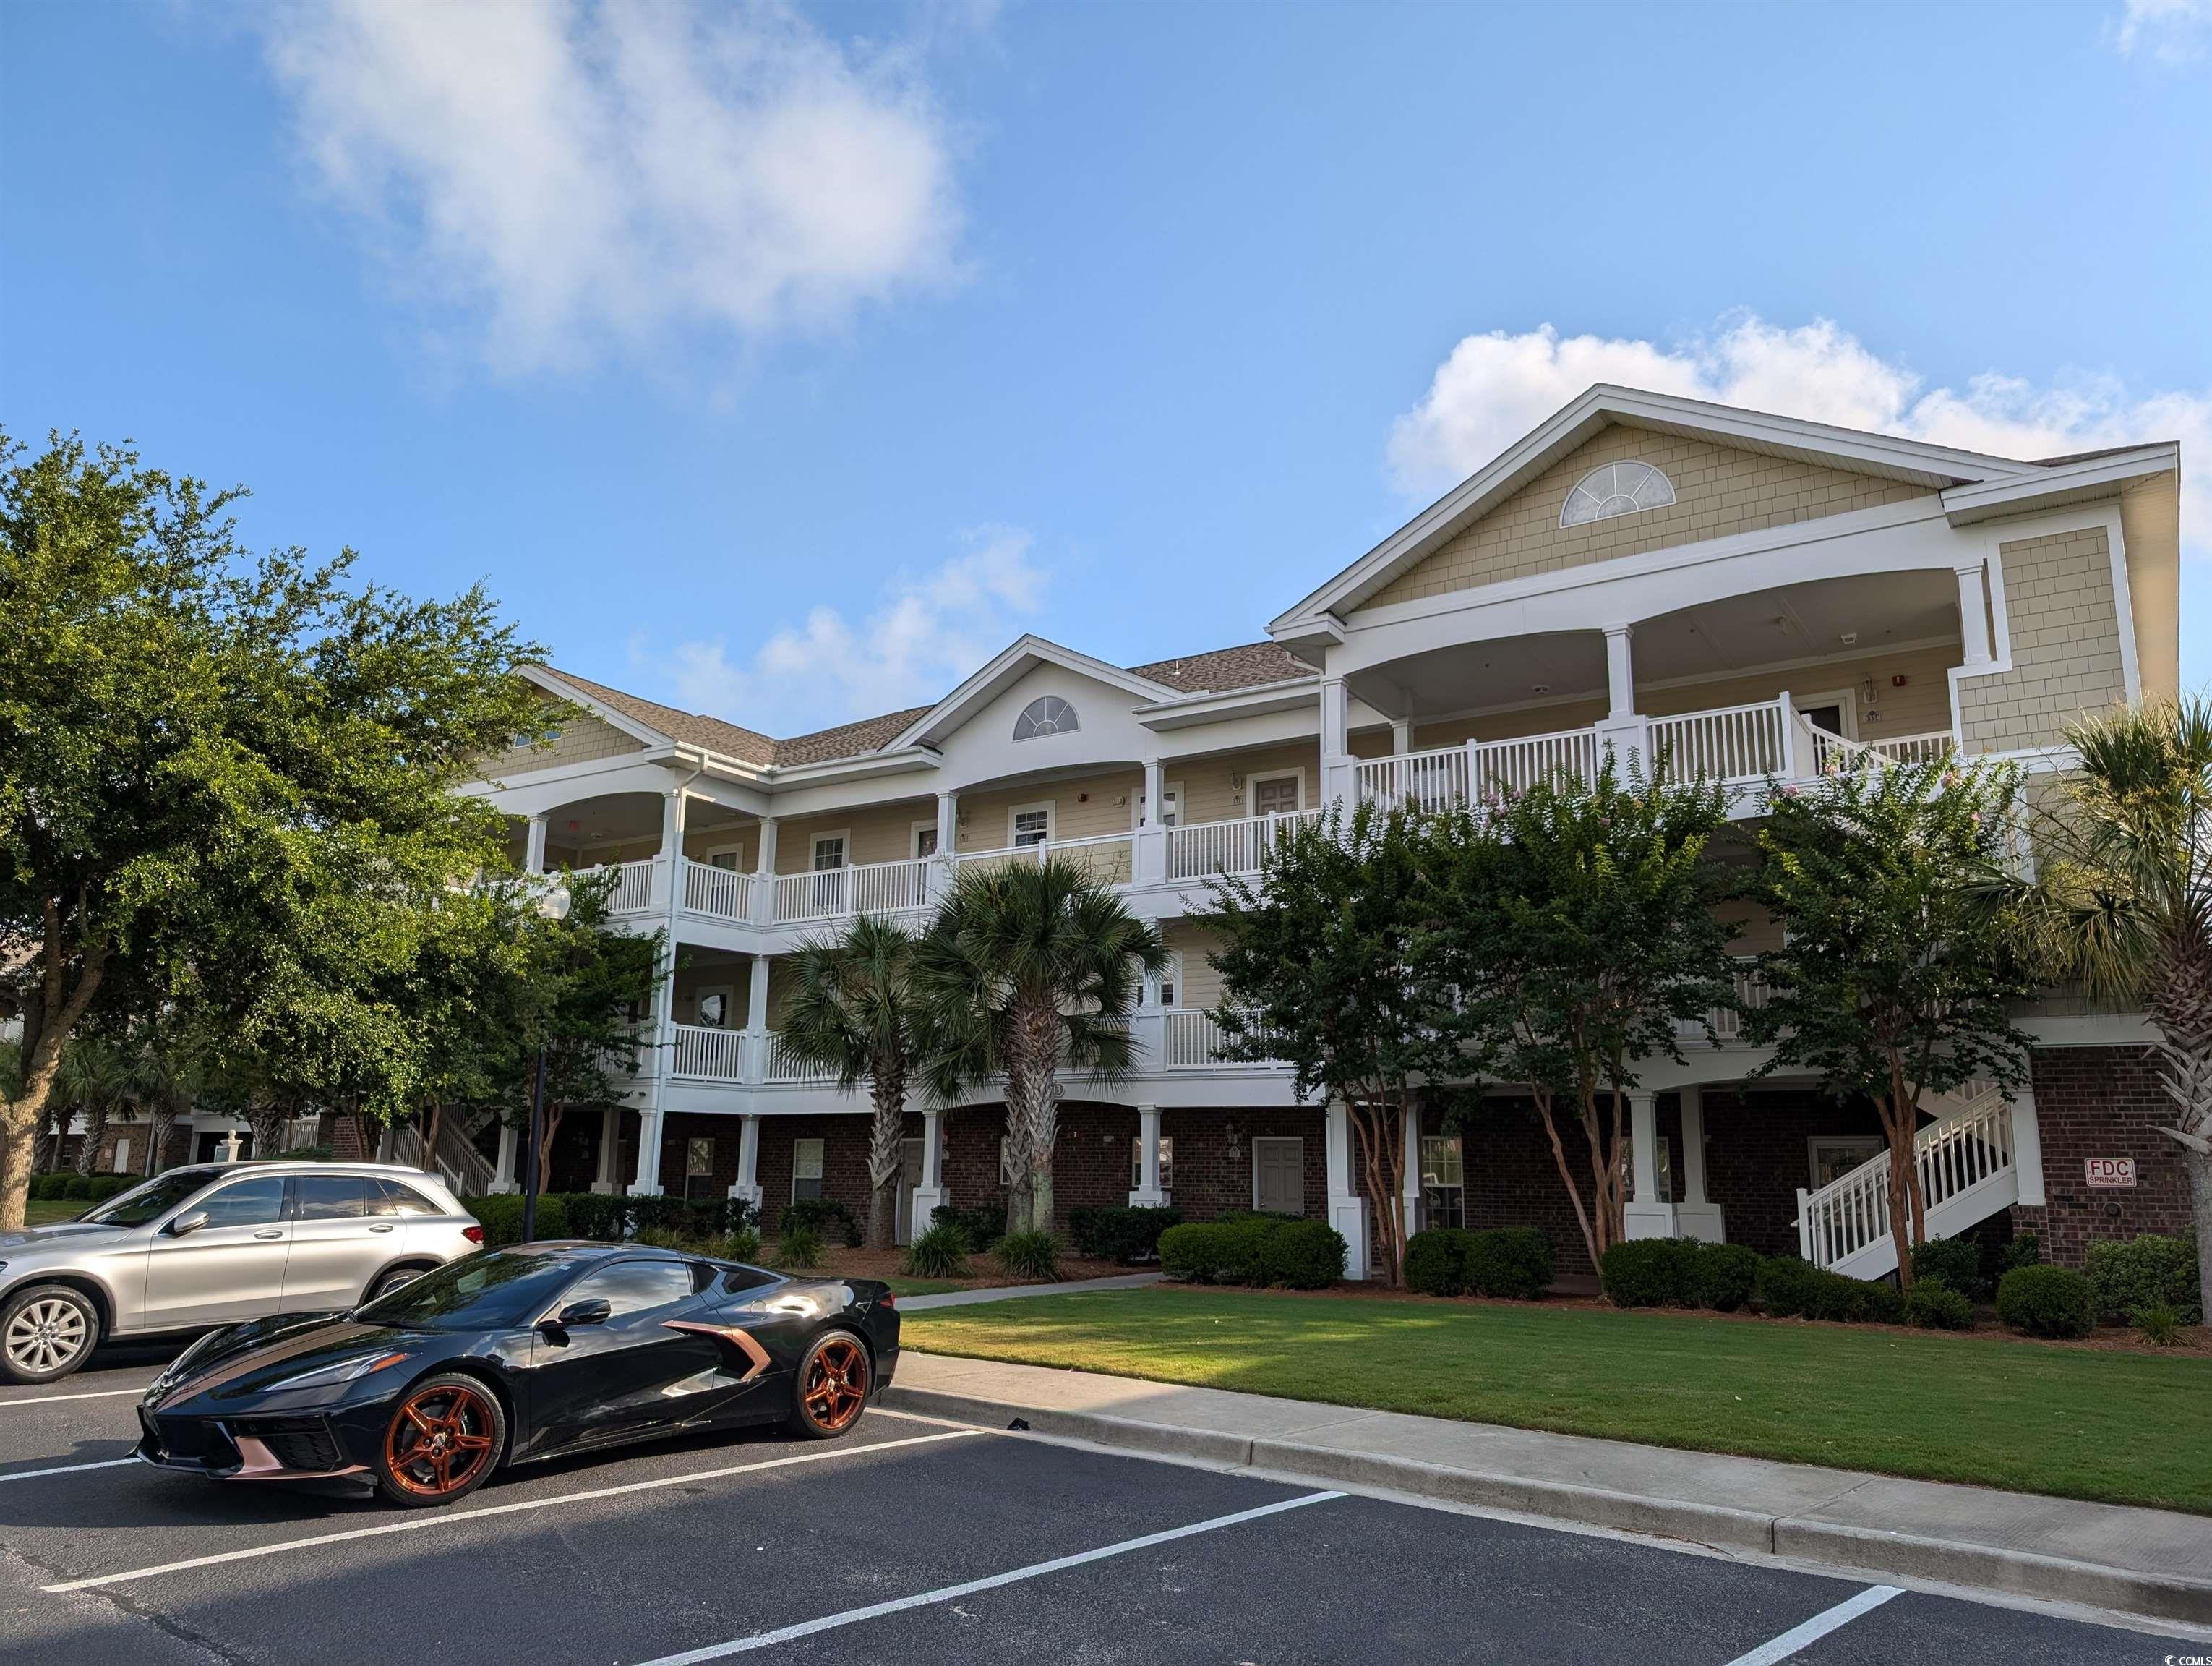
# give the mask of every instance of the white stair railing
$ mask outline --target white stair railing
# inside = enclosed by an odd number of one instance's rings
[[[1993,1183],[2014,1175],[2011,1107],[2001,1091],[1992,1087],[1955,1115],[1921,1129],[1914,1140],[1914,1158],[1931,1237],[1951,1236],[2004,1205],[2003,1198],[1978,1213],[1968,1205],[1974,1194],[1997,1189]],[[1830,1269],[1856,1261],[1859,1276],[1878,1275],[1895,1267],[1889,1217],[1890,1157],[1887,1150],[1816,1191],[1799,1191],[1800,1250],[1805,1259]]]

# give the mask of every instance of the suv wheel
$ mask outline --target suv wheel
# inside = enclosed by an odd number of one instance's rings
[[[368,1299],[372,1300],[379,1298],[419,1279],[422,1274],[422,1268],[401,1268],[387,1274],[375,1282],[368,1293]]]
[[[100,1318],[94,1303],[80,1292],[64,1285],[40,1285],[21,1291],[0,1307],[0,1377],[22,1383],[46,1383],[68,1376],[81,1367],[100,1340]]]

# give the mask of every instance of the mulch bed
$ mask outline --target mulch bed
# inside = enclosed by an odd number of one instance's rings
[[[824,1270],[843,1276],[877,1279],[912,1276],[902,1272],[902,1251],[839,1248],[824,1250]],[[945,1282],[974,1288],[1012,1286],[1036,1282],[1028,1278],[1004,1274],[989,1256],[969,1256],[969,1275]],[[1059,1263],[1062,1282],[1125,1275],[1145,1269],[1073,1256],[1062,1256]]]

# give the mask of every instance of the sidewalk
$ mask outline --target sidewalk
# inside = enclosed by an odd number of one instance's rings
[[[923,1296],[898,1298],[896,1306],[901,1312],[957,1306],[1032,1297],[1137,1288],[1160,1281],[1162,1275],[1157,1271],[1064,1282],[993,1287],[988,1286]]]
[[[1499,1511],[1829,1564],[1866,1574],[1924,1579],[2212,1626],[2212,1518],[1314,1403],[1095,1374],[927,1354],[906,1349],[884,1403],[901,1409],[999,1427],[1020,1416],[1034,1431],[1182,1459],[1406,1493]]]

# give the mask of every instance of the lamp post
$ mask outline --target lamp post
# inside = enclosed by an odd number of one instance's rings
[[[521,1242],[534,1241],[538,1200],[541,1188],[540,1152],[543,1137],[544,1104],[547,1061],[545,1047],[542,1039],[536,1053],[524,1167]],[[538,912],[545,920],[556,922],[565,918],[571,904],[566,885],[556,885],[539,895],[536,904]]]

